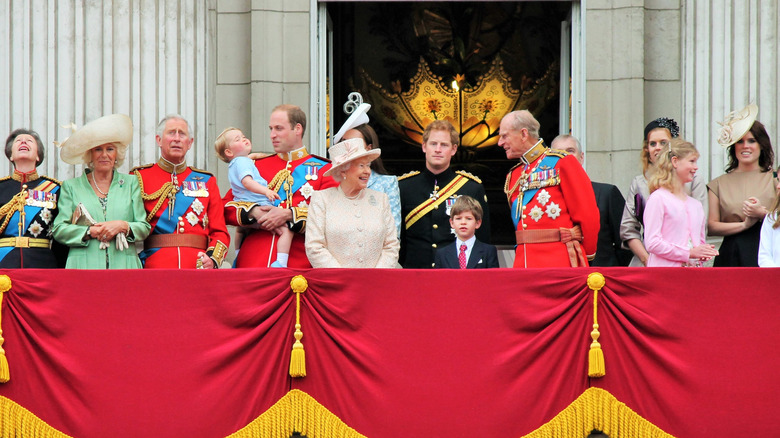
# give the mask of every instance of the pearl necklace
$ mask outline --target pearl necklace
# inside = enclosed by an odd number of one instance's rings
[[[94,172],[91,172],[90,175],[92,178],[92,180],[93,184],[97,191],[105,197],[107,197],[108,193],[107,193],[110,189],[110,184],[108,189],[107,192],[104,192],[101,190],[96,182],[94,175]],[[113,173],[112,171],[112,175],[113,177]]]
[[[344,196],[349,200],[354,200],[358,199],[361,195],[363,191],[363,189],[362,189],[357,193],[358,194],[351,197],[345,194],[344,192]]]

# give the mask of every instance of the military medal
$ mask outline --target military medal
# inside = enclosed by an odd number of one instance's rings
[[[208,197],[208,190],[205,182],[199,181],[184,181],[182,184],[182,191],[185,196],[190,197]]]
[[[434,200],[438,199],[439,195],[438,190],[439,192],[439,188],[437,184],[436,185],[435,183],[434,188],[429,197],[430,199],[434,199]]]
[[[309,180],[314,181],[318,179],[318,175],[317,172],[319,168],[319,164],[317,163],[307,163],[309,162],[302,164],[307,167],[305,169],[306,171],[305,178],[308,182]]]
[[[446,215],[450,217],[451,210],[455,202],[458,197],[457,195],[454,195],[445,200],[446,206]]]

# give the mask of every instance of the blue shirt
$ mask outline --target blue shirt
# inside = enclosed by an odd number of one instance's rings
[[[256,181],[262,185],[267,187],[267,181],[260,176],[253,160],[245,156],[237,156],[231,160],[228,166],[228,175],[233,195],[235,201],[242,201],[253,202],[263,206],[273,205],[267,196],[253,192],[245,188],[241,181],[247,176],[251,176]]]

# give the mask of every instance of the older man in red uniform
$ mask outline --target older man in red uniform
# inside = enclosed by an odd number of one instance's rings
[[[295,232],[290,252],[287,266],[291,268],[307,268],[311,267],[305,252],[304,243],[304,235],[310,197],[314,191],[338,185],[332,178],[322,176],[331,166],[328,160],[308,153],[302,141],[306,126],[306,114],[298,107],[293,105],[280,105],[273,109],[269,122],[270,138],[276,154],[254,161],[261,177],[268,181],[268,187],[278,193],[281,199],[276,201],[274,206],[261,206],[248,202],[233,201],[232,190],[223,197],[225,221],[231,225],[250,227],[236,258],[236,267],[268,267],[275,260],[277,239],[274,230],[285,224]]]
[[[498,145],[505,149],[507,158],[522,160],[507,175],[504,190],[507,196],[516,230],[516,251],[514,267],[545,267],[588,266],[588,261],[596,254],[599,226],[599,212],[590,180],[576,158],[565,153],[547,148],[539,137],[539,123],[529,111],[521,110],[505,115],[500,125]]]
[[[162,155],[157,163],[135,168],[133,172],[139,180],[148,222],[152,225],[151,235],[144,241],[144,250],[139,255],[145,268],[219,268],[227,252],[229,237],[224,220],[221,198],[215,177],[211,173],[186,166],[185,157],[193,143],[188,122],[180,115],[167,115],[158,126],[156,139]]]

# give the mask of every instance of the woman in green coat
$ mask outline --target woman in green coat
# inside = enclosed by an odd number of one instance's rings
[[[116,171],[124,160],[128,146],[132,139],[132,123],[128,116],[115,114],[92,121],[76,132],[62,144],[61,159],[69,164],[84,164],[88,166],[83,175],[66,181],[62,185],[59,206],[60,212],[54,223],[53,238],[70,248],[65,268],[84,269],[136,269],[142,267],[133,242],[145,240],[150,231],[141,197],[140,187],[136,178]]]

